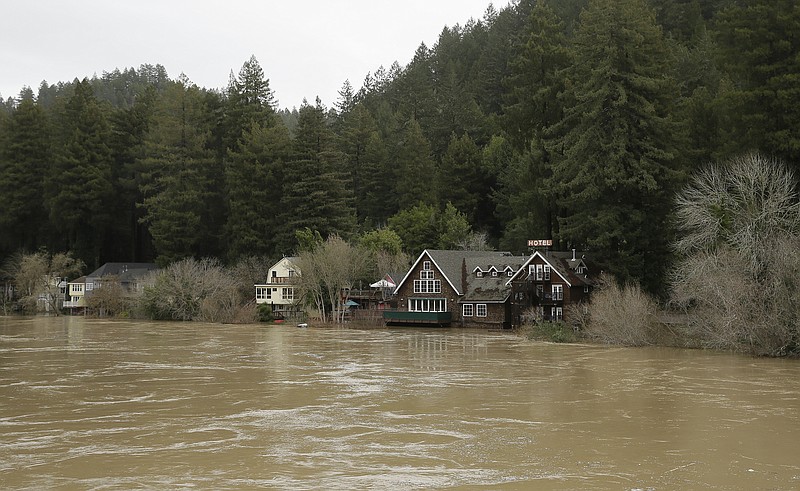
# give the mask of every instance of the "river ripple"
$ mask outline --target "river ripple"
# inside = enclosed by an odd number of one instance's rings
[[[0,318],[0,487],[7,489],[445,489],[600,489],[633,490],[702,489],[800,489],[800,362],[668,349],[634,349],[534,343],[503,333],[470,330],[334,329],[89,320],[81,318]]]

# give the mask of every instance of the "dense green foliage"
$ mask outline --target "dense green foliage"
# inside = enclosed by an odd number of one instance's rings
[[[670,261],[672,194],[697,167],[754,149],[797,167],[800,144],[797,99],[800,87],[797,29],[800,13],[792,1],[669,0],[517,0],[501,10],[489,6],[483,19],[444,28],[435,46],[420,45],[408,66],[391,65],[368,74],[359,90],[346,81],[331,110],[318,101],[291,110],[280,109],[259,61],[251,57],[224,90],[199,88],[183,76],[172,81],[161,66],[145,65],[93,78],[23,89],[19,97],[0,101],[0,258],[21,250],[73,251],[90,269],[106,261],[158,261],[164,264],[189,257],[219,257],[232,264],[244,255],[279,256],[297,251],[296,230],[307,229],[348,239],[385,227],[399,235],[406,253],[429,247],[458,247],[479,233],[493,246],[524,253],[526,239],[554,239],[558,249],[585,249],[609,272],[658,293]]]

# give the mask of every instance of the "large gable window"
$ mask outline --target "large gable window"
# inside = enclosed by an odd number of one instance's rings
[[[414,293],[441,293],[441,280],[414,280]]]

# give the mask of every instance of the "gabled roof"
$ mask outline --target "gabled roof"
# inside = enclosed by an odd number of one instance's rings
[[[496,276],[488,275],[478,276],[468,276],[466,290],[459,302],[504,303],[510,295],[510,288],[506,281],[509,277],[500,275]],[[485,271],[485,267],[502,273],[508,270],[517,271],[526,260],[526,256],[502,256],[500,257],[482,257],[466,259],[467,271],[474,271],[480,268]]]
[[[433,265],[440,271],[453,290],[459,295],[464,295],[461,286],[461,270],[462,264],[465,260],[481,258],[485,258],[485,264],[500,264],[497,259],[505,257],[514,257],[508,252],[486,251],[444,250],[425,249],[412,265],[403,278],[397,285],[395,293],[399,290],[406,281],[413,270],[417,267],[419,263],[427,258],[432,261]],[[477,265],[477,262],[472,263]]]
[[[537,257],[542,259],[546,264],[550,265],[551,269],[566,282],[568,286],[581,285],[590,285],[593,283],[587,274],[578,274],[576,271],[579,266],[587,267],[583,254],[575,252],[550,252],[543,254],[539,251],[535,251],[528,259],[506,283],[510,285],[515,280],[519,278],[526,278],[528,267]]]
[[[111,275],[116,276],[123,280],[135,278],[140,278],[144,276],[149,272],[158,269],[155,263],[115,263],[111,262],[105,264],[87,276],[87,279],[96,279]]]
[[[68,284],[85,284],[86,282],[87,276],[82,276],[80,277],[70,281],[68,281]]]

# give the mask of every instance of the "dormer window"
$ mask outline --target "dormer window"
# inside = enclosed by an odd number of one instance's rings
[[[507,272],[507,276],[510,277],[514,276],[513,275],[513,271],[512,270],[508,270]]]
[[[476,277],[480,278],[483,277],[483,272],[481,270],[477,270],[479,271],[476,271]]]
[[[585,270],[586,270],[585,266],[581,265],[577,268],[576,272],[579,274],[584,274]]]
[[[495,270],[492,271],[492,276],[495,277],[499,276],[498,275],[498,272]]]

